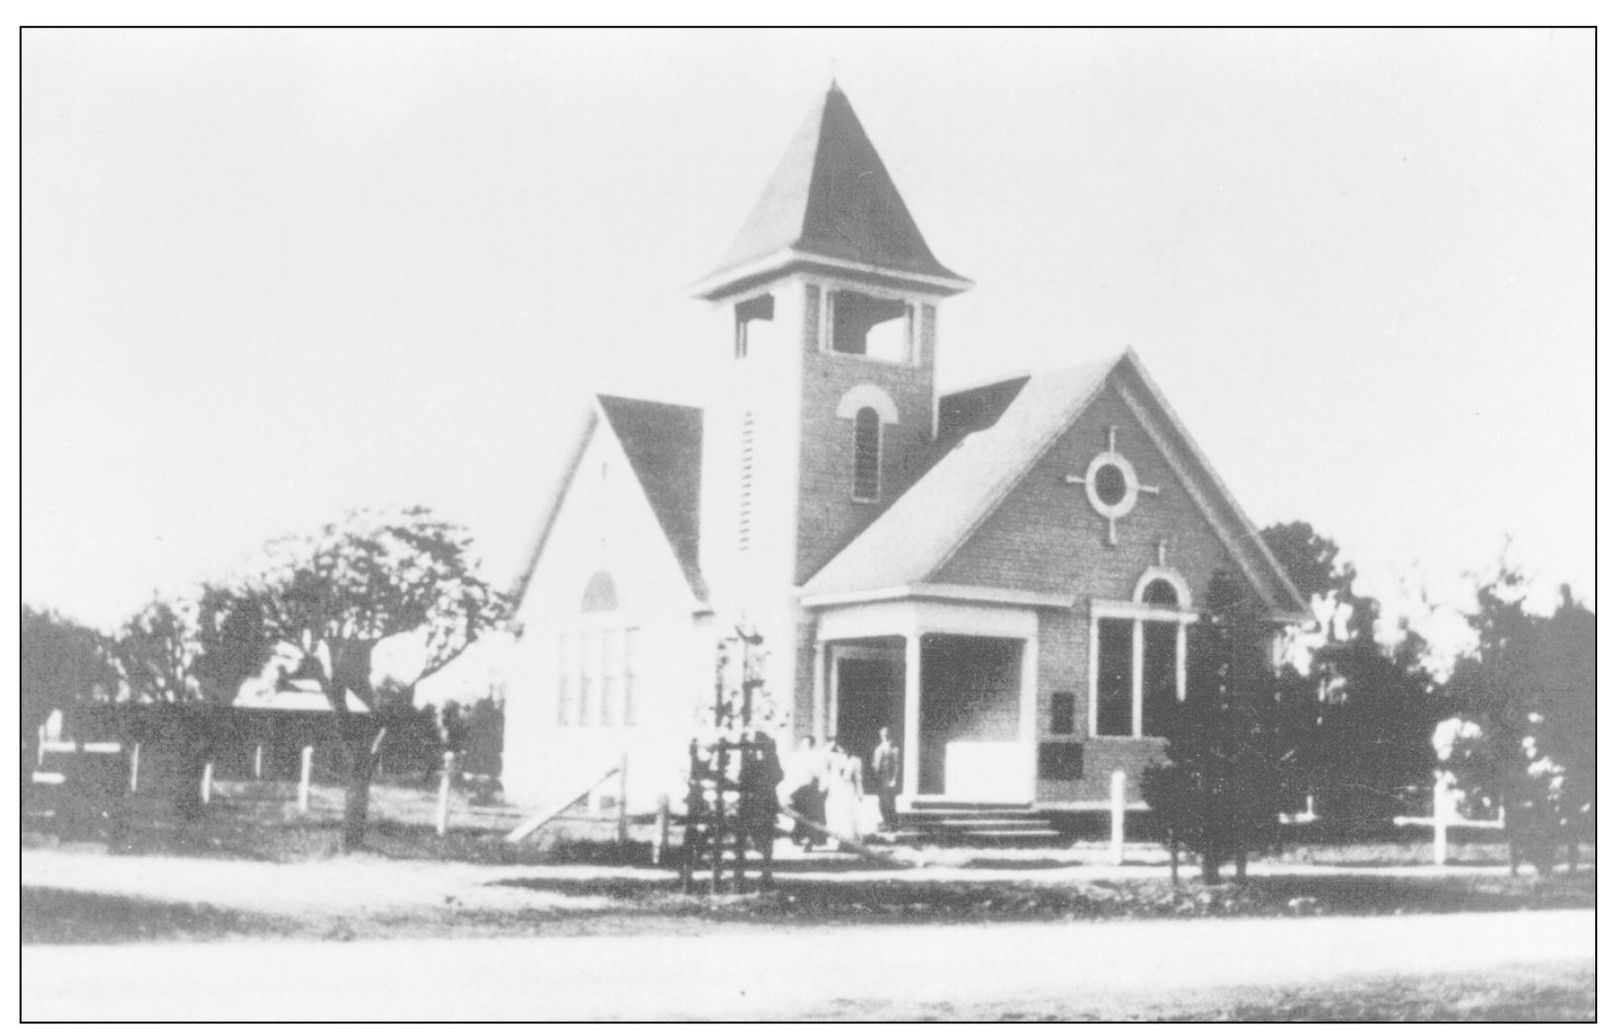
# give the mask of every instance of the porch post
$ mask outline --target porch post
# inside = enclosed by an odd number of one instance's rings
[[[920,624],[913,621],[905,639],[904,686],[904,728],[901,749],[903,799],[912,800],[919,794],[920,719],[922,664],[922,644]]]
[[[814,641],[814,653],[812,665],[811,724],[808,734],[816,738],[818,744],[823,742],[829,737],[828,718],[830,686],[827,659],[828,647],[817,635]]]
[[[1029,801],[1034,802],[1038,797],[1039,704],[1038,692],[1039,650],[1038,629],[1023,641],[1020,671],[1019,738],[1025,748],[1025,757],[1027,766]]]

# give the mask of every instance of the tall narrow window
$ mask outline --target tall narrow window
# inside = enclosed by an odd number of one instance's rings
[[[603,726],[615,726],[621,724],[622,700],[619,694],[620,687],[623,629],[613,629],[604,633],[601,638],[601,655],[600,664],[601,680],[600,721]]]
[[[1129,736],[1133,735],[1132,648],[1133,623],[1125,619],[1100,619],[1097,623],[1097,638],[1096,733],[1103,736]]]
[[[565,633],[557,639],[558,674],[557,689],[558,700],[557,723],[561,726],[572,725],[577,714],[576,690],[577,686],[579,639],[577,633]]]
[[[602,636],[600,630],[589,630],[582,635],[581,646],[579,709],[579,726],[593,725],[597,718],[599,703],[598,694],[600,683],[601,644]]]
[[[878,413],[874,408],[866,407],[859,410],[855,418],[854,471],[853,497],[860,501],[875,501],[879,498],[881,455],[881,421]]]
[[[562,633],[557,639],[557,725],[620,727],[636,722],[635,659],[637,628],[625,624],[615,583],[607,571],[597,571],[591,576],[582,595],[578,625]]]
[[[752,525],[752,499],[754,455],[754,417],[752,411],[747,411],[742,416],[740,443],[740,470],[738,523],[739,549],[745,552],[750,549]]]
[[[1142,651],[1142,736],[1165,736],[1169,734],[1177,698],[1177,648],[1178,626],[1167,621],[1141,622]]]
[[[1093,601],[1095,657],[1094,665],[1093,710],[1089,727],[1093,735],[1154,738],[1170,736],[1178,704],[1185,696],[1186,628],[1197,616],[1185,607],[1191,596],[1182,577],[1168,569],[1155,566],[1141,575],[1131,602]]]
[[[638,721],[638,703],[636,693],[636,655],[639,630],[633,626],[624,630],[623,659],[623,723],[627,726],[635,726]]]

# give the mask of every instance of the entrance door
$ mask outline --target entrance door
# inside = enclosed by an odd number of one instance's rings
[[[878,742],[878,730],[885,726],[889,727],[891,740],[898,742],[903,738],[903,655],[896,651],[873,648],[834,648],[836,711],[835,738],[845,751],[863,761],[868,790],[872,776],[870,769],[872,754]]]

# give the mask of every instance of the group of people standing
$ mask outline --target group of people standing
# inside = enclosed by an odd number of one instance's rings
[[[879,810],[876,818],[870,816],[865,789],[865,764],[861,758],[850,754],[835,740],[827,742],[824,749],[818,748],[814,737],[802,738],[797,751],[789,759],[781,792],[785,803],[793,812],[832,833],[839,840],[857,844],[879,830],[894,830],[898,824],[895,804],[899,782],[899,752],[883,728],[871,762],[876,784]],[[828,835],[806,823],[796,823],[791,838],[807,850],[827,843]]]

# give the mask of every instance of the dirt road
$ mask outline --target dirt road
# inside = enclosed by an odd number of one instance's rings
[[[1595,913],[1584,910],[1353,918],[1271,919],[769,929],[703,928],[692,934],[434,941],[153,944],[106,946],[25,946],[21,955],[24,1020],[665,1019],[844,1017],[972,1016],[975,1005],[1031,1002],[1064,1016],[1125,1016],[1143,998],[1273,989],[1395,975],[1414,982],[1422,976],[1547,968],[1578,975],[1594,967]]]

